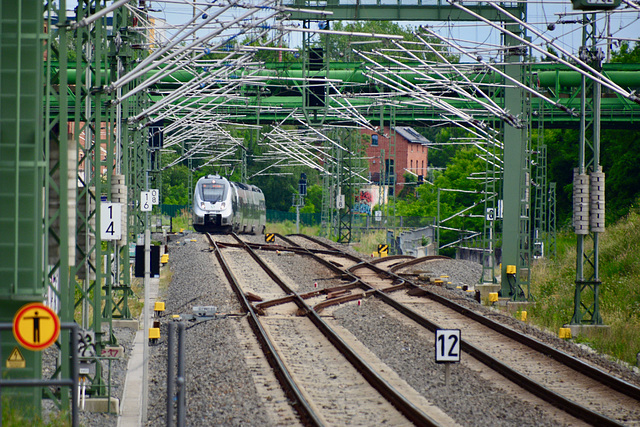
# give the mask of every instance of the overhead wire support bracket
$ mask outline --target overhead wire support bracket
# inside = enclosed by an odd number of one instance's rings
[[[597,82],[610,89],[620,95],[632,101],[640,104],[640,97],[637,96],[623,89],[601,73],[597,71],[577,57],[556,44],[534,28],[503,9],[492,2],[488,2],[489,5],[495,8],[503,13],[515,22],[521,25],[534,33],[546,42],[552,45],[577,63],[579,67],[564,59],[547,51],[516,34],[503,28],[460,4],[456,1],[448,0],[450,4],[468,13],[498,30],[523,43],[542,54],[555,60],[565,65],[589,79]]]

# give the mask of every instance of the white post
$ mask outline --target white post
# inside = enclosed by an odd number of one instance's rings
[[[148,224],[148,213],[145,228],[145,239],[144,243],[145,247],[145,258],[144,263],[145,267],[144,276],[144,305],[143,318],[144,337],[143,356],[143,374],[142,415],[142,423],[147,423],[148,390],[148,374],[149,352],[148,344],[149,342],[149,310],[150,298],[149,294],[150,278],[150,232]]]

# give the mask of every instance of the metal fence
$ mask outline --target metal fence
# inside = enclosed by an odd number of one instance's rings
[[[376,217],[372,215],[353,213],[351,220],[352,228],[360,230],[379,229],[379,230],[386,229],[400,230],[426,227],[435,225],[435,217],[384,216]],[[296,213],[273,210],[266,210],[267,222],[272,222],[296,221]],[[321,213],[300,213],[300,224],[307,226],[312,226],[321,225]],[[188,209],[190,205],[175,205],[161,204],[161,214],[171,217],[179,216],[183,209]]]
[[[78,332],[79,328],[77,324],[73,322],[60,322],[60,329],[66,330],[70,330],[70,360],[68,360],[71,378],[54,378],[50,379],[32,378],[20,378],[12,379],[0,378],[0,426],[2,423],[2,390],[13,387],[69,387],[71,394],[71,425],[75,427],[79,425],[79,410],[77,404],[79,400],[79,359],[77,350],[78,348]],[[14,324],[10,323],[0,323],[0,331],[12,330]],[[0,359],[4,361],[3,357],[0,350]]]
[[[373,229],[409,229],[426,227],[435,225],[435,217],[419,217],[397,216],[383,216],[377,217],[369,215],[353,214],[352,217],[352,228]]]
[[[159,207],[161,208],[161,213],[162,215],[166,215],[171,217],[175,217],[180,215],[182,210],[185,209],[190,209],[190,205],[179,205],[163,204]]]
[[[286,212],[271,210],[266,211],[267,222],[280,222],[289,221],[296,222],[296,212]],[[300,224],[308,226],[320,225],[321,221],[321,213],[300,213]]]

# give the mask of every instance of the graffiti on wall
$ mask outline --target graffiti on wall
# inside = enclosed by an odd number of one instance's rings
[[[370,191],[364,190],[360,190],[355,196],[355,202],[353,208],[354,213],[366,214],[370,215],[373,204],[373,197]]]
[[[352,212],[362,214],[371,215],[373,207],[380,203],[382,204],[386,203],[386,197],[380,200],[380,194],[386,196],[384,189],[377,186],[370,186],[372,187],[361,188],[358,193],[355,194],[354,204],[352,208]]]

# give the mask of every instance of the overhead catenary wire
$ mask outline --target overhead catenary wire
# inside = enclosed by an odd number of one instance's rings
[[[634,94],[623,89],[601,73],[597,71],[580,59],[574,55],[557,45],[555,47],[573,61],[581,66],[579,67],[564,59],[530,42],[521,36],[501,27],[471,10],[452,0],[448,0],[449,3],[508,35],[516,39],[539,52],[567,66],[587,78],[597,82],[626,98],[640,104],[640,98]],[[508,16],[513,20],[536,34],[548,43],[553,44],[552,41],[535,29],[492,2],[488,2],[489,5]]]

